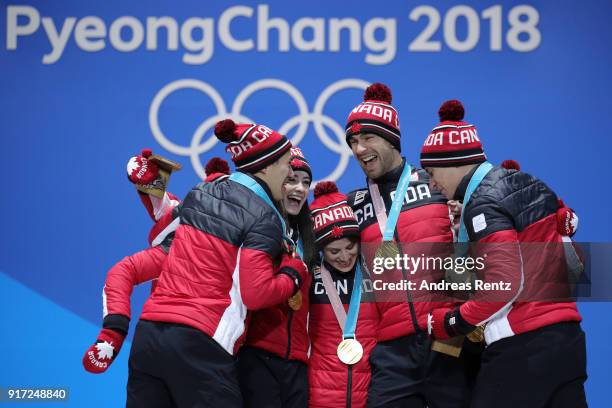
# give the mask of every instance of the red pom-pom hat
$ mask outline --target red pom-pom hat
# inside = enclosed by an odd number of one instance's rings
[[[307,173],[312,180],[312,171],[310,166],[303,153],[300,148],[296,147],[292,147],[290,150],[291,154],[291,159],[290,164],[294,172],[295,171],[303,171]]]
[[[350,145],[350,138],[355,135],[363,133],[370,133],[375,134],[387,140],[399,151],[401,151],[401,137],[399,121],[397,110],[391,105],[392,99],[392,94],[390,88],[381,83],[374,83],[367,88],[364,94],[364,101],[355,107],[351,112],[348,117],[345,129],[346,142]]]
[[[422,167],[455,167],[472,164],[478,164],[486,161],[486,156],[475,126],[463,121],[465,110],[463,104],[457,100],[450,100],[443,103],[438,111],[440,122],[431,132],[426,139],[422,148],[420,158]]]
[[[347,203],[347,197],[343,194],[339,192],[335,183],[330,181],[319,182],[315,187],[314,192],[315,199],[310,206],[313,219],[313,224],[316,246],[321,250],[329,243],[337,239],[353,237],[359,239],[359,226],[356,218],[351,208]]]
[[[237,171],[249,173],[254,173],[264,168],[273,163],[277,160],[291,148],[291,143],[286,137],[271,129],[261,124],[237,124],[230,119],[226,119],[217,123],[215,127],[215,135],[221,141],[227,144],[226,150],[231,156]]]

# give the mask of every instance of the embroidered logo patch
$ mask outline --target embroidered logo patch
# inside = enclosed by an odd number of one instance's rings
[[[483,230],[487,227],[486,221],[484,213],[482,213],[472,218],[472,220],[474,232],[477,233]]]
[[[366,195],[367,191],[368,190],[362,190],[356,192],[353,205],[357,205],[361,203],[364,199]]]

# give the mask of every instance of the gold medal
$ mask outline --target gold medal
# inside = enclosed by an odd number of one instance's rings
[[[483,342],[485,338],[484,334],[485,328],[485,326],[477,326],[477,328],[473,331],[467,334],[466,336],[470,342],[476,343]]]
[[[347,365],[351,365],[355,364],[360,361],[363,356],[363,348],[361,344],[355,339],[344,339],[338,346],[337,350],[337,354],[340,361]]]
[[[376,252],[376,258],[391,258],[395,259],[398,254],[399,254],[398,250],[397,245],[394,241],[382,241],[379,247]]]
[[[288,299],[288,304],[289,306],[292,310],[297,311],[301,309],[302,303],[302,295],[300,291],[297,292],[297,293]]]

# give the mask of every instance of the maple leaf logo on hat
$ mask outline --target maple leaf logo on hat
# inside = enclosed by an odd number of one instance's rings
[[[346,195],[339,192],[335,182],[329,181],[321,181],[315,186],[314,193],[315,199],[310,206],[313,219],[313,230],[315,237],[315,241],[319,249],[321,249],[330,242],[342,238],[354,238],[359,239],[359,226],[356,218],[352,210],[348,204]]]
[[[361,130],[361,124],[357,122],[354,122],[351,126],[351,132],[355,133],[359,133]]]
[[[334,238],[339,238],[343,236],[342,228],[336,225],[334,225],[332,229],[331,234]]]

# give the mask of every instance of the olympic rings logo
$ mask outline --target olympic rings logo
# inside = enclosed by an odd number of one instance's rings
[[[257,122],[242,114],[241,110],[248,98],[256,92],[269,88],[283,91],[293,99],[298,109],[298,113],[284,122],[277,131],[282,134],[287,134],[292,129],[297,127],[294,135],[291,140],[292,144],[296,146],[302,141],[311,122],[314,126],[316,134],[325,147],[339,156],[338,162],[334,170],[322,179],[336,181],[342,176],[349,162],[352,153],[346,144],[344,127],[336,121],[323,113],[324,108],[331,96],[341,90],[353,88],[363,90],[369,86],[369,82],[359,79],[344,79],[333,83],[324,89],[317,99],[311,113],[301,92],[290,83],[277,79],[263,79],[255,81],[244,88],[237,96],[229,112],[223,99],[214,87],[207,83],[196,79],[179,79],[164,86],[154,97],[149,110],[149,123],[153,136],[162,147],[173,154],[189,157],[194,170],[201,179],[206,177],[200,156],[214,147],[218,141],[212,131],[216,123],[221,120],[230,117],[237,122],[252,123]],[[194,89],[207,95],[212,101],[217,111],[216,115],[207,118],[202,121],[193,133],[190,146],[181,146],[171,141],[162,130],[159,123],[159,110],[165,99],[172,93],[182,89]],[[326,129],[330,129],[335,137],[329,135]],[[306,158],[310,156],[305,152]]]

